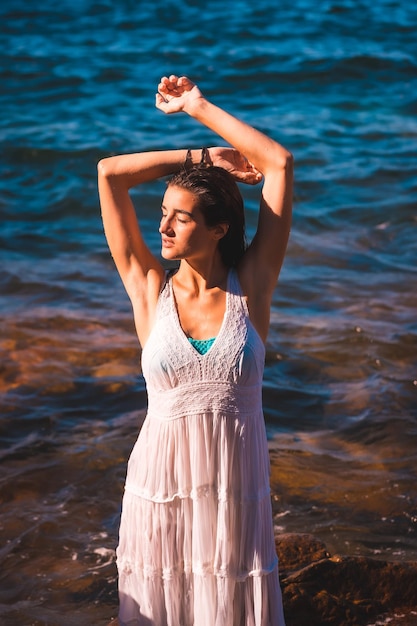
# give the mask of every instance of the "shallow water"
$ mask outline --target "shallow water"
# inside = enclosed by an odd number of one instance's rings
[[[265,373],[264,402],[271,451],[274,510],[277,531],[311,532],[326,541],[331,551],[400,560],[417,559],[416,446],[417,442],[416,291],[417,125],[417,9],[411,4],[383,0],[372,4],[342,0],[251,3],[245,0],[227,5],[216,0],[208,6],[196,1],[140,3],[79,0],[36,5],[24,0],[5,1],[0,8],[1,101],[0,132],[0,323],[0,504],[0,624],[105,624],[116,611],[116,576],[113,557],[126,461],[143,418],[146,401],[130,307],[108,253],[100,222],[96,184],[96,162],[106,154],[156,148],[213,145],[217,138],[191,120],[180,116],[165,117],[153,107],[155,87],[162,73],[188,73],[219,104],[261,128],[286,145],[296,156],[296,175],[294,222],[287,258],[274,297]],[[149,244],[158,253],[157,217],[163,181],[134,192],[134,197]],[[249,234],[253,233],[259,189],[244,189]]]

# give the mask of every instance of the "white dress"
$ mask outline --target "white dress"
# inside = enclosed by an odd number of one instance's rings
[[[261,399],[265,348],[251,322],[235,270],[230,270],[228,280],[225,316],[217,338],[208,352],[202,355],[190,344],[180,325],[172,290],[172,278],[167,279],[159,298],[155,323],[142,354],[142,367],[148,394],[148,413],[129,460],[123,502],[117,560],[119,574],[120,626],[284,626],[284,620],[273,529],[269,480],[269,458]]]

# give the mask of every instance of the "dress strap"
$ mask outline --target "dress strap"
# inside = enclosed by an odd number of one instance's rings
[[[165,277],[161,287],[158,299],[157,307],[156,312],[156,319],[163,317],[169,314],[170,306],[170,302],[171,288],[170,281],[176,270],[177,269],[169,269],[165,271]]]
[[[230,271],[228,286],[229,289],[236,308],[242,310],[245,316],[249,318],[249,312],[246,299],[243,295],[242,289],[236,269],[232,268]]]

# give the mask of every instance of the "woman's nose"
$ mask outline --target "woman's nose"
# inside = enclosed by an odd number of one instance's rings
[[[163,216],[160,222],[159,231],[161,234],[165,233],[172,232],[171,220],[167,216]]]

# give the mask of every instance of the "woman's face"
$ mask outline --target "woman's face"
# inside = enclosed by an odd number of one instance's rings
[[[188,190],[173,186],[169,186],[166,191],[161,206],[162,215],[159,230],[161,235],[162,245],[161,253],[163,258],[171,260],[177,260],[203,257],[214,252],[218,239],[215,235],[215,229],[206,227],[203,215],[197,206],[195,196]]]

